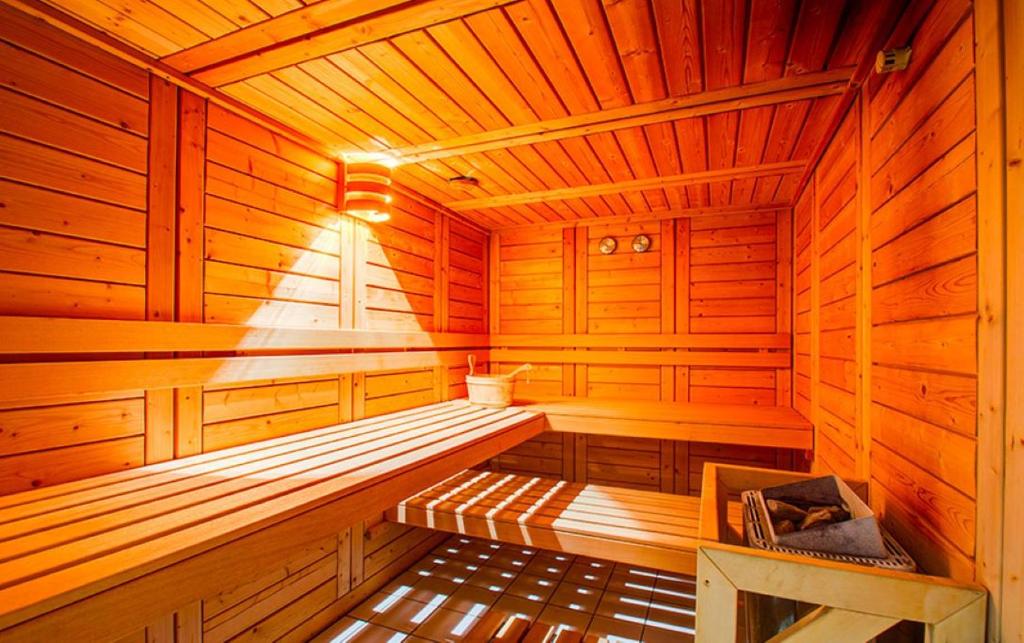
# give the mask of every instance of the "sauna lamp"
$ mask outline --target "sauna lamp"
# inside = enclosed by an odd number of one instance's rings
[[[390,217],[390,205],[392,198],[390,191],[392,169],[383,163],[367,162],[346,163],[346,178],[344,200],[344,211],[351,216],[373,223],[388,221]]]

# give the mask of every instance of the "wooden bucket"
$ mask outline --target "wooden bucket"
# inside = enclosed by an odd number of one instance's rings
[[[470,355],[468,359],[469,367],[469,373],[465,378],[468,391],[468,397],[471,404],[494,408],[506,408],[513,402],[515,378],[519,373],[531,370],[532,366],[528,364],[521,366],[511,373],[507,374],[475,374],[475,355]]]

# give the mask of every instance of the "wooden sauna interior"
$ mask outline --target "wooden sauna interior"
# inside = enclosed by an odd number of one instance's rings
[[[1024,6],[1017,0],[142,0],[0,0],[0,641],[439,640],[498,640],[499,610],[475,610],[465,630],[432,639],[411,631],[348,639],[337,623],[444,544],[500,542],[652,569],[651,578],[697,577],[687,628],[666,637],[600,638],[598,630],[535,621],[523,641],[725,641],[753,635],[736,601],[749,591],[819,605],[772,641],[914,640],[1024,642],[1024,240]],[[850,481],[919,567],[913,574],[753,550],[735,542],[734,491],[832,473]],[[469,356],[481,372],[501,375],[529,362],[509,409],[487,409],[466,403]],[[384,221],[354,208],[367,165],[392,177]],[[877,56],[908,49],[905,69],[876,71]]]

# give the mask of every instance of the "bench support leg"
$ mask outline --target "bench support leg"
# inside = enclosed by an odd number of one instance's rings
[[[738,598],[738,589],[703,551],[697,550],[697,586],[696,643],[722,643],[736,641]]]

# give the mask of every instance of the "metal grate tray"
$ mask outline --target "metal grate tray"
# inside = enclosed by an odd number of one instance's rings
[[[896,540],[884,528],[880,528],[889,555],[885,558],[876,558],[852,556],[798,549],[776,545],[769,539],[767,529],[763,521],[768,519],[758,508],[755,491],[746,491],[741,494],[744,524],[749,546],[756,548],[771,551],[807,556],[820,559],[865,565],[891,570],[912,572],[916,570],[915,562]]]

